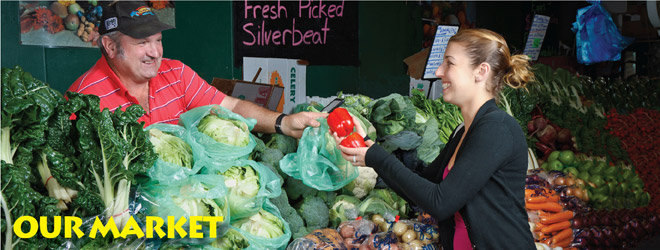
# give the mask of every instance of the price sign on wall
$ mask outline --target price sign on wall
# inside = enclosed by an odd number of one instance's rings
[[[435,72],[442,63],[443,62],[444,54],[450,38],[457,33],[459,26],[452,26],[438,25],[435,36],[427,62],[424,72],[423,79],[437,79]]]
[[[233,2],[234,65],[241,65],[244,57],[259,57],[296,58],[306,60],[314,65],[358,65],[358,2],[340,1],[301,0],[297,1],[251,1],[245,0]]]
[[[531,60],[537,60],[540,53],[541,47],[550,19],[550,17],[541,15],[535,15],[532,24],[528,37],[525,48],[523,53],[528,56],[529,56]]]

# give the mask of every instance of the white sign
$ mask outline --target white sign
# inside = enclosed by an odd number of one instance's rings
[[[459,26],[449,26],[439,25],[437,28],[436,33],[427,62],[424,72],[423,79],[437,79],[435,72],[440,65],[442,64],[445,51],[450,37],[456,34],[458,30]]]
[[[537,60],[540,52],[544,37],[545,36],[549,21],[550,21],[550,17],[541,15],[535,15],[528,37],[524,51],[524,54],[530,57],[531,60]]]

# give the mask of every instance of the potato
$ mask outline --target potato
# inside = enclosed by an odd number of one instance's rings
[[[385,223],[385,219],[379,214],[374,214],[371,219],[374,223],[378,224],[383,223]]]
[[[408,229],[408,225],[402,222],[396,222],[393,226],[392,231],[399,237],[401,237]]]
[[[415,231],[413,230],[408,230],[401,236],[401,240],[405,243],[408,243],[412,241],[417,239],[417,235]]]
[[[421,241],[417,240],[414,240],[408,243],[410,247],[410,250],[423,250]]]

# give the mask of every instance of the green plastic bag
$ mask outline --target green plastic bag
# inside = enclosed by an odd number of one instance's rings
[[[192,149],[194,163],[192,168],[190,169],[169,162],[165,162],[160,157],[154,164],[154,166],[147,170],[146,174],[152,180],[158,181],[162,184],[167,184],[180,181],[188,178],[188,176],[197,174],[202,167],[201,161],[197,161],[197,159],[207,159],[204,150],[200,150],[201,146],[194,141],[190,140],[185,128],[181,126],[169,124],[153,124],[144,129],[148,132],[152,129],[157,129],[175,136],[185,141]]]
[[[231,162],[223,163],[213,162],[206,164],[202,172],[206,174],[229,174],[226,172],[234,167],[243,167],[250,168],[255,171],[258,176],[258,182],[259,188],[255,195],[250,197],[244,193],[255,191],[249,188],[246,183],[252,183],[247,181],[240,183],[234,182],[234,179],[223,177],[223,182],[227,192],[227,197],[232,220],[236,220],[250,216],[258,212],[261,208],[266,199],[277,197],[281,194],[281,189],[282,183],[280,178],[268,167],[260,163],[250,160],[241,159]],[[250,178],[247,173],[239,178]]]
[[[250,233],[241,229],[236,223],[240,221],[232,221],[231,227],[239,232],[242,236],[246,238],[250,244],[249,249],[285,249],[287,246],[291,238],[291,231],[289,225],[282,217],[278,208],[268,200],[263,204],[262,209],[272,214],[280,220],[284,228],[284,234],[278,237],[274,238],[266,238],[250,234]]]
[[[180,121],[187,130],[190,138],[185,141],[193,141],[200,145],[210,159],[220,162],[224,162],[236,159],[243,159],[248,157],[256,145],[255,136],[250,132],[256,124],[256,120],[242,117],[219,105],[209,105],[195,108],[184,113],[180,117]],[[235,121],[245,123],[248,129],[247,133],[249,137],[248,145],[244,146],[236,146],[219,142],[199,131],[198,126],[203,118],[208,114],[212,114],[224,120]],[[193,152],[197,149],[193,147]]]
[[[337,147],[336,142],[330,133],[326,119],[319,117],[320,126],[315,128],[313,127],[307,127],[304,131],[298,146],[297,152],[288,154],[280,161],[280,167],[284,173],[296,179],[301,180],[306,185],[315,189],[325,191],[331,191],[338,190],[352,181],[358,176],[358,169],[341,157],[341,152]]]
[[[227,230],[231,219],[228,203],[226,199],[227,192],[224,186],[224,178],[220,175],[210,175],[198,174],[179,181],[166,184],[158,183],[160,184],[143,185],[138,188],[138,193],[142,195],[139,199],[140,204],[144,207],[144,214],[161,217],[164,221],[164,232],[168,226],[168,217],[173,217],[175,222],[182,217],[186,218],[186,223],[181,227],[188,233],[190,227],[189,220],[191,216],[223,216],[222,222],[216,224],[216,234],[213,238],[209,231],[210,222],[199,222],[196,224],[201,225],[201,230],[196,230],[204,235],[202,238],[190,238],[189,234],[182,238],[176,233],[176,238],[168,240],[178,243],[193,245],[205,245],[222,236]]]

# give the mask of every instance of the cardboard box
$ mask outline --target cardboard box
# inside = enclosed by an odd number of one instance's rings
[[[425,69],[428,56],[430,52],[430,47],[429,47],[408,57],[403,60],[409,68],[407,72],[409,76],[415,79],[422,79]]]
[[[254,82],[265,83],[271,85],[280,86],[284,88],[283,95],[277,108],[278,111],[285,113],[291,113],[297,104],[301,104],[306,102],[306,68],[307,62],[303,60],[291,59],[269,58],[243,57],[243,74],[244,80],[253,80]],[[255,74],[260,71],[260,74]]]
[[[214,78],[211,85],[227,95],[241,99],[250,101],[256,104],[274,111],[276,111],[284,92],[284,88],[279,86],[237,80]]]

